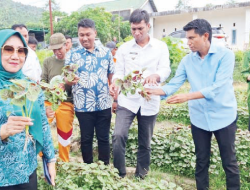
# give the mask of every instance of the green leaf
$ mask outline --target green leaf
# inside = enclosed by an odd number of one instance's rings
[[[19,92],[15,94],[14,95],[14,99],[19,99],[23,97],[25,98],[25,96],[27,93],[27,91],[22,91],[20,92]]]
[[[27,88],[29,83],[31,83],[26,80],[22,79],[11,79],[10,81],[17,86],[25,88]]]
[[[11,85],[10,88],[11,91],[16,92],[20,92],[25,90],[25,88],[21,86],[13,85]]]
[[[34,83],[30,83],[28,90],[27,97],[27,99],[34,102],[35,101],[36,101],[41,91],[40,85],[39,87],[38,85]]]
[[[10,98],[13,98],[13,94],[14,95],[12,91],[8,89],[3,89],[1,90],[0,91],[0,96],[3,101],[5,101]]]
[[[25,105],[25,97],[24,96],[20,96],[22,97],[15,99],[17,98],[15,98],[11,100],[11,104],[21,107]]]

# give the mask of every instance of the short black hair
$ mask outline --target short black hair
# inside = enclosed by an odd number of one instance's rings
[[[30,35],[28,42],[28,44],[33,44],[37,45],[38,43],[38,42],[35,37],[31,36]]]
[[[89,19],[84,19],[80,20],[80,22],[78,24],[78,30],[80,27],[87,28],[91,28],[95,30],[95,22],[93,20]]]
[[[209,35],[209,40],[211,44],[212,36],[212,28],[210,24],[207,20],[203,19],[196,19],[190,22],[185,26],[183,28],[184,31],[188,31],[194,29],[196,34],[199,34],[201,36],[205,34],[206,33],[210,34]]]
[[[20,29],[25,28],[28,30],[28,27],[27,29],[26,25],[22,24],[16,24],[12,25],[11,29],[16,30],[16,28],[22,28]]]
[[[149,22],[149,15],[147,11],[145,10],[139,9],[137,9],[133,11],[130,16],[129,22],[132,23],[139,23],[144,20],[147,25]]]
[[[68,35],[65,35],[66,40],[67,39],[71,39],[72,42],[72,37]]]

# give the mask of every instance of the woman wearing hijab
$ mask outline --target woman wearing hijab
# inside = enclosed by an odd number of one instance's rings
[[[55,158],[54,149],[49,126],[45,112],[44,101],[44,97],[42,91],[33,106],[31,118],[26,117],[22,117],[21,108],[17,106],[10,104],[10,100],[4,101],[0,98],[0,190],[19,190],[23,189],[28,190],[33,190],[37,189],[37,177],[36,173],[37,163],[37,154],[42,151],[48,164],[49,173],[52,181],[52,185],[55,185]],[[0,90],[8,88],[11,84],[10,79],[26,79],[21,70],[24,64],[28,52],[26,43],[21,34],[13,30],[8,29],[0,31],[0,45],[1,49],[0,56]],[[26,150],[24,150],[25,140],[25,126],[29,124],[29,133],[33,136],[33,140],[35,143],[35,147],[31,140],[28,141]]]

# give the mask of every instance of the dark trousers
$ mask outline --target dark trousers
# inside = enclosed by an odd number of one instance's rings
[[[81,149],[82,153],[83,161],[88,164],[93,163],[93,144],[94,130],[95,128],[96,135],[98,142],[98,159],[104,162],[106,165],[109,164],[110,154],[110,150],[109,135],[111,120],[111,108],[105,110],[92,112],[76,112],[76,115],[78,119],[80,125],[81,137]]]
[[[37,175],[36,170],[30,175],[29,179],[29,183],[22,184],[11,186],[4,187],[0,187],[0,190],[37,190]]]
[[[237,129],[236,120],[233,123],[226,127],[216,131],[211,132],[203,130],[197,127],[192,124],[192,133],[195,146],[196,162],[196,170],[195,174],[197,189],[200,190],[207,190],[209,187],[209,177],[208,172],[210,161],[211,144],[211,140],[212,134],[214,134],[218,144],[221,158],[222,162],[223,168],[226,174],[226,180],[227,190],[240,190],[240,180],[239,171],[236,158],[235,143],[235,134]]]
[[[128,137],[128,132],[131,125],[136,115],[137,116],[138,124],[138,144],[137,161],[137,165],[135,175],[139,177],[144,177],[147,173],[149,169],[150,161],[151,148],[151,144],[150,144],[157,115],[149,116],[142,116],[140,113],[140,109],[137,114],[136,114],[125,108],[118,105],[116,112],[116,117],[114,133],[112,137],[113,143],[113,153],[114,165],[119,171],[119,175],[123,177],[126,175],[125,156],[125,152],[126,144]]]

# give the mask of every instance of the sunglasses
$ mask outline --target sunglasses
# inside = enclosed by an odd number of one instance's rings
[[[17,48],[17,49],[10,45],[3,45],[5,46],[1,47],[2,51],[2,55],[10,56],[14,54],[15,50],[16,51],[18,56],[21,57],[26,57],[28,53],[28,48],[24,47],[21,47]]]

